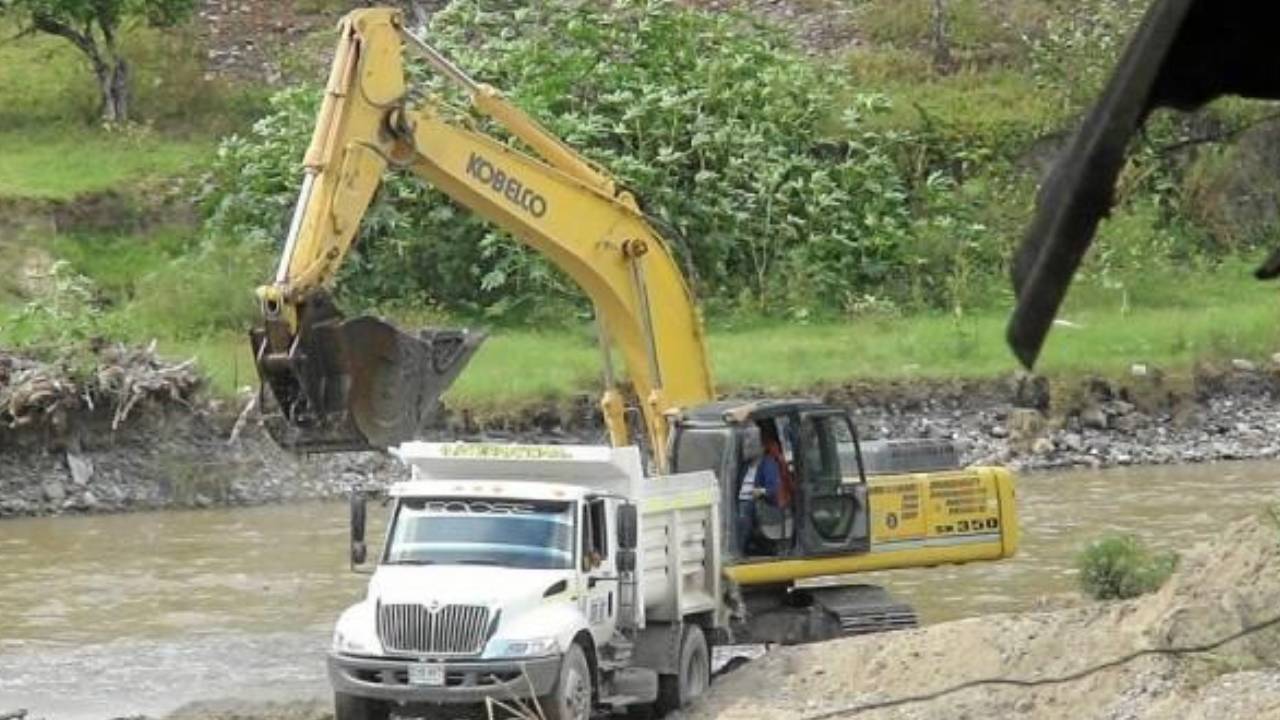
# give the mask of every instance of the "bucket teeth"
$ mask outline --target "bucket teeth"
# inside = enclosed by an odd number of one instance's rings
[[[484,339],[484,333],[455,329],[426,329],[410,335],[377,318],[365,315],[345,321],[325,297],[304,305],[298,333],[285,349],[270,340],[281,336],[279,328],[268,325],[250,332],[265,405],[275,405],[267,414],[266,427],[276,442],[286,449],[310,453],[384,449],[421,436],[436,416],[440,396],[449,388]]]

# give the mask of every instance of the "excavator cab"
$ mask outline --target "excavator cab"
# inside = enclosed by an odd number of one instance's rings
[[[1102,218],[1109,212],[1118,175],[1122,169],[1129,140],[1156,109],[1166,107],[1189,111],[1223,95],[1280,100],[1280,74],[1275,71],[1276,51],[1270,42],[1280,22],[1280,3],[1251,0],[1156,0],[1150,7],[1101,95],[1041,186],[1035,217],[1015,258],[1012,275],[1018,301],[1007,332],[1009,344],[1026,367],[1034,365],[1054,317]],[[1257,271],[1261,280],[1280,276],[1280,250]]]
[[[670,453],[670,465],[676,473],[712,469],[720,481],[726,528],[735,528],[731,542],[743,562],[867,552],[870,545],[868,492],[859,441],[853,424],[844,411],[807,400],[769,400],[743,403],[730,401],[707,404],[682,413],[676,422]],[[738,522],[740,486],[753,458],[745,450],[744,435],[755,431],[776,441],[784,476],[786,502],[775,505],[762,499],[755,501],[755,519],[748,531]]]

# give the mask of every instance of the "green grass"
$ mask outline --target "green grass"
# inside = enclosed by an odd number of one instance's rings
[[[1078,284],[1062,317],[1072,324],[1054,327],[1038,370],[1055,377],[1100,373],[1110,375],[1126,373],[1133,363],[1149,363],[1176,372],[1188,370],[1195,361],[1267,357],[1280,346],[1280,298],[1272,287],[1249,280],[1244,265],[1234,263],[1212,272],[1149,278],[1147,287],[1135,282],[1127,292]],[[780,395],[853,380],[964,378],[995,378],[1012,372],[1018,367],[1003,340],[1008,311],[993,309],[962,317],[926,314],[807,324],[764,320],[741,326],[713,326],[709,332],[711,359],[720,393],[757,387]],[[452,403],[486,413],[539,401],[562,400],[579,393],[595,394],[600,389],[600,354],[587,327],[542,331],[496,328],[446,397]],[[160,337],[160,349],[177,357],[198,356],[217,394],[225,396],[256,382],[245,335],[226,330],[183,341]],[[145,329],[135,329],[136,341],[145,341]]]
[[[872,125],[886,130],[945,131],[958,136],[991,144],[1017,137],[1033,137],[1060,122],[1060,111],[1053,96],[1035,85],[1024,73],[1012,70],[962,71],[951,75],[920,78],[904,77],[883,77],[858,84],[858,92],[880,92],[891,99],[889,112],[869,118]],[[852,53],[848,61],[853,73],[876,73],[880,71],[858,53]],[[868,57],[881,54],[869,52]]]
[[[849,380],[998,377],[1016,370],[1015,362],[1003,340],[1007,311],[995,309],[957,319],[950,315],[927,314],[802,325],[788,322],[762,321],[743,327],[714,327],[708,332],[712,362],[721,393],[751,387],[778,393],[795,392]],[[1272,288],[1249,280],[1243,265],[1233,264],[1209,274],[1151,278],[1148,289],[1136,283],[1128,292],[1128,311],[1123,292],[1079,284],[1063,316],[1072,324],[1053,330],[1039,369],[1052,375],[1123,374],[1135,362],[1152,363],[1178,372],[1198,360],[1267,356],[1280,346],[1280,299]],[[533,331],[496,328],[447,396],[452,402],[484,413],[535,401],[564,399],[576,393],[596,393],[600,387],[599,353],[588,329]],[[234,375],[243,385],[250,360],[239,335],[214,343],[188,346],[205,360],[220,389],[227,390]]]
[[[141,281],[149,274],[164,270],[172,261],[191,249],[196,231],[191,228],[179,226],[163,226],[151,230],[142,236],[87,233],[71,233],[56,236],[48,246],[52,254],[71,263],[76,271],[91,278],[102,292],[119,301],[134,298]]]
[[[258,381],[247,334],[227,331],[191,340],[157,339],[157,351],[168,359],[183,360],[192,357],[196,358],[209,383],[209,387],[214,395],[224,398],[236,397],[244,387],[257,388]]]
[[[83,194],[115,189],[150,178],[171,176],[188,172],[202,163],[212,152],[212,141],[207,139],[179,139],[151,133],[136,135],[70,126],[38,129],[0,131],[0,196],[24,198],[64,200]]]
[[[206,48],[195,33],[194,24],[162,30],[131,22],[124,33],[122,48],[131,68],[131,120],[167,131],[212,137],[244,126],[260,112],[265,102],[265,89],[243,84],[235,85],[207,74]],[[20,29],[13,20],[0,19],[0,129],[43,129],[51,125],[73,127],[96,125],[99,100],[94,77],[86,59],[69,41],[39,32],[14,39]]]

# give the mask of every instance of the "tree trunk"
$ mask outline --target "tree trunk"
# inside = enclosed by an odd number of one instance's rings
[[[98,82],[100,97],[100,118],[109,125],[128,121],[129,99],[129,66],[118,49],[115,35],[118,18],[106,12],[101,13],[97,19],[97,26],[102,38],[101,43],[95,36],[92,22],[85,23],[81,28],[46,11],[33,13],[31,28],[65,38],[74,44],[88,59]]]
[[[952,58],[947,23],[945,0],[933,0],[932,17],[932,40],[935,70],[942,73],[950,72],[952,68]]]
[[[124,123],[128,120],[129,100],[129,66],[123,58],[114,58],[95,69],[99,85],[101,98],[100,115],[102,122],[110,124]]]

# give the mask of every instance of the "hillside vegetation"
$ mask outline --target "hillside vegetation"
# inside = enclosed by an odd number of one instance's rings
[[[781,3],[522,3],[505,0],[456,0],[434,15],[425,34],[470,73],[494,85],[637,193],[678,254],[707,313],[715,366],[722,385],[796,388],[859,377],[988,376],[1013,369],[1000,333],[1011,299],[1006,264],[1030,212],[1037,180],[1097,89],[1146,3],[1135,0],[947,0],[945,30],[939,35],[930,0],[815,0]],[[0,227],[0,258],[25,271],[0,282],[0,342],[53,352],[95,336],[160,341],[163,350],[198,353],[224,391],[253,379],[242,332],[253,320],[252,286],[269,272],[294,199],[331,35],[331,21],[346,3],[295,2],[290,15],[322,29],[295,43],[266,32],[254,47],[282,69],[271,87],[209,65],[223,54],[204,14],[176,35],[137,29],[128,36],[138,64],[137,126],[94,128],[91,86],[73,51],[52,39],[28,38],[0,46],[0,200],[15,209]],[[1280,205],[1280,128],[1263,105],[1227,100],[1193,116],[1159,115],[1139,143],[1122,179],[1116,213],[1104,226],[1043,362],[1053,372],[1117,372],[1138,361],[1180,367],[1206,357],[1269,355],[1277,346],[1275,294],[1246,280],[1248,265],[1275,235]],[[405,177],[390,177],[362,227],[360,245],[340,284],[342,304],[421,323],[485,325],[494,335],[454,394],[477,405],[591,389],[597,369],[586,300],[553,267],[441,196]],[[122,218],[85,221],[77,207],[99,205],[107,192]],[[460,103],[439,80],[418,69],[418,85]]]

